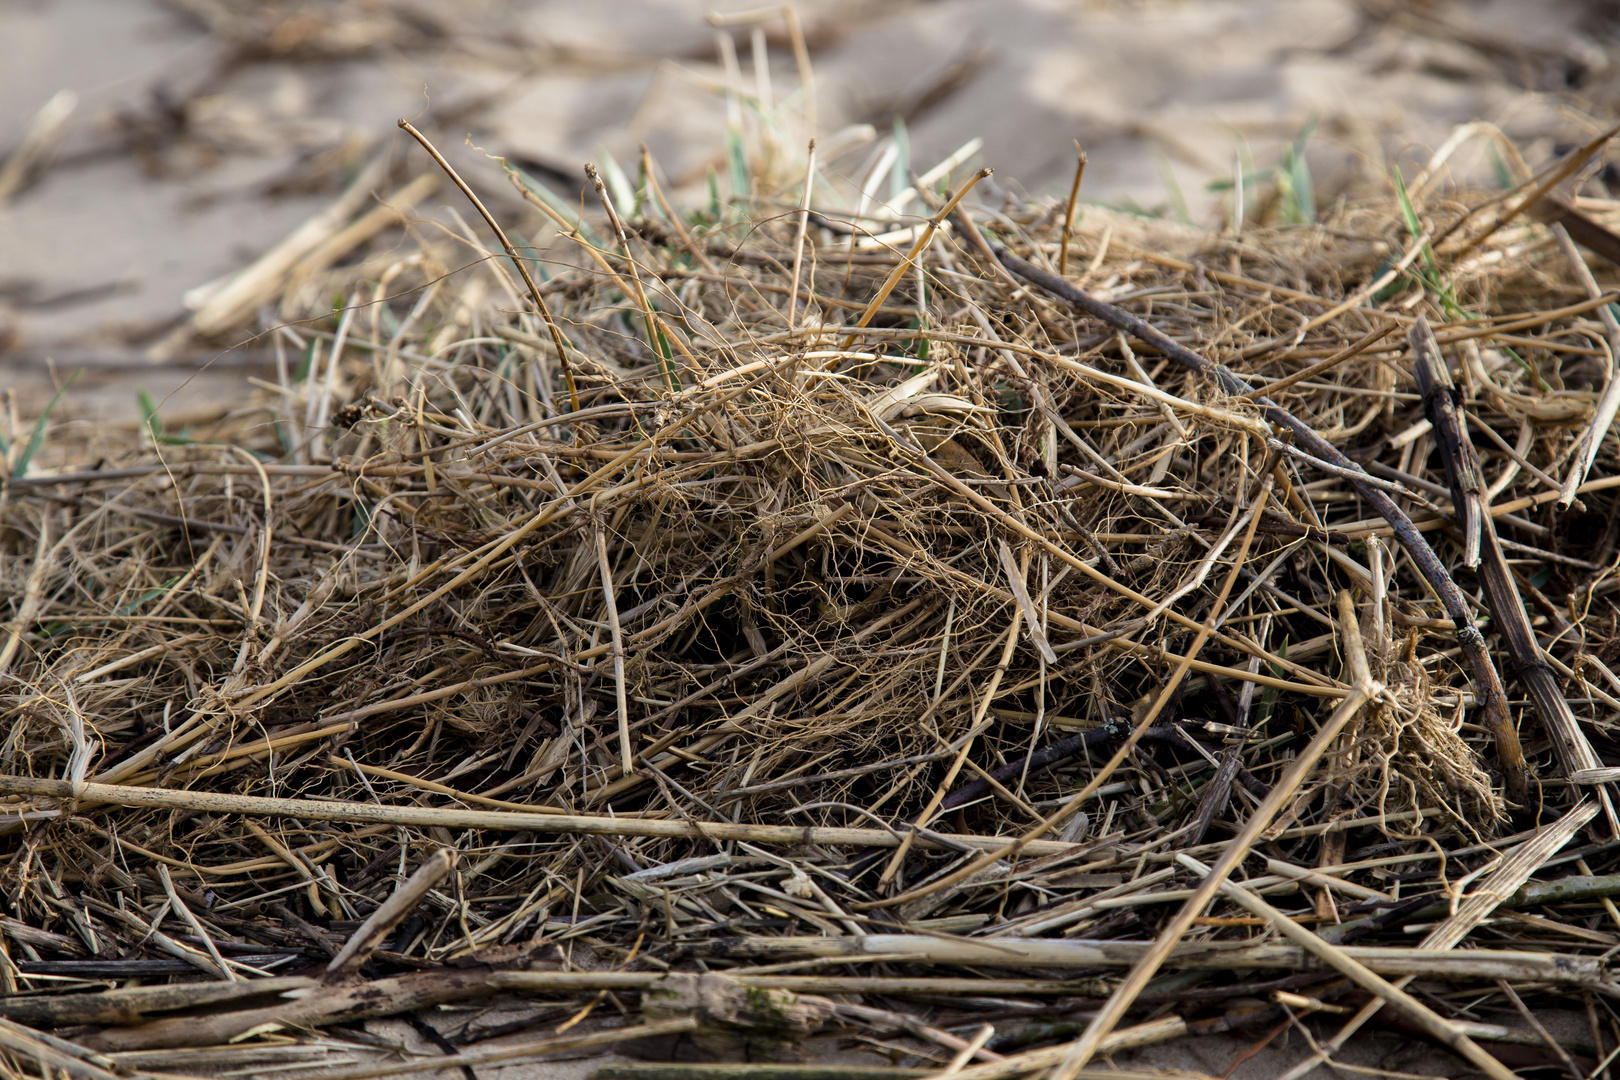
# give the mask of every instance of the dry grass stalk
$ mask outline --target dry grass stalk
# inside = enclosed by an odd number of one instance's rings
[[[976,995],[1100,1012],[1092,1023],[1013,1048],[1004,1023],[958,1078],[1028,1066],[1072,1075],[1097,1050],[1287,1020],[1281,1000],[1359,1009],[1320,958],[1497,994],[1499,978],[1532,1010],[1562,994],[1608,994],[1616,854],[1596,844],[1558,855],[1600,811],[1551,778],[1606,784],[1620,759],[1620,603],[1612,579],[1620,454],[1603,418],[1614,386],[1610,271],[1563,256],[1527,203],[1558,167],[1507,199],[1460,190],[1437,212],[1382,192],[1344,201],[1316,226],[1280,228],[1253,214],[1224,238],[1060,202],[1008,202],[956,160],[896,198],[927,205],[911,217],[835,184],[851,162],[760,122],[740,146],[752,185],[696,214],[671,205],[646,157],[644,186],[627,188],[604,162],[586,215],[509,169],[540,218],[503,218],[479,204],[500,246],[428,232],[414,256],[341,260],[398,209],[361,210],[386,180],[408,203],[427,181],[378,173],[207,301],[184,333],[209,332],[266,303],[340,291],[350,302],[268,333],[289,362],[264,393],[207,430],[116,432],[59,419],[7,434],[0,528],[5,634],[0,650],[0,829],[6,833],[0,1015],[42,1028],[95,1025],[60,1045],[7,1028],[14,1060],[90,1078],[109,1047],[173,1047],[507,992],[596,1026],[603,992],[637,993],[702,964],[763,990],[912,998],[935,1070],[977,1039]],[[1493,431],[1461,491],[1448,482],[1404,336],[1426,325],[1419,352],[1454,377],[1455,420]],[[1463,227],[1453,205],[1503,214],[1462,259],[1429,242]],[[1535,1038],[1506,996],[1492,1023],[1443,1016],[1445,1033]],[[1578,196],[1571,206],[1601,230],[1618,216],[1609,201]],[[1166,995],[1138,996],[1159,968],[1198,977]],[[1496,582],[1482,621],[1469,536]],[[1226,879],[1260,900],[1258,918],[1218,891]],[[1104,975],[1041,981],[1026,968]],[[1163,1004],[1168,1016],[1109,1031]],[[517,247],[543,222],[556,239]]]

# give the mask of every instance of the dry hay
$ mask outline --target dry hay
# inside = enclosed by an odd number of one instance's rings
[[[1343,956],[1495,995],[1498,976],[1575,997],[1609,983],[1613,879],[1553,882],[1613,865],[1603,821],[1565,775],[1615,758],[1615,438],[1605,429],[1577,509],[1553,505],[1609,378],[1612,330],[1545,226],[1518,215],[1469,248],[1510,201],[1418,183],[1410,228],[1393,193],[1335,208],[1310,227],[1256,221],[1211,235],[1088,207],[1065,239],[1065,205],[973,194],[941,229],[830,193],[801,215],[798,187],[675,216],[644,170],[629,204],[579,223],[532,195],[549,239],[526,252],[567,357],[513,267],[476,227],[418,230],[420,249],[297,279],[311,314],[270,331],[280,378],[208,430],[122,432],[56,424],[14,434],[0,515],[7,630],[1,657],[6,1013],[104,1051],[221,1043],[253,1031],[262,1052],[357,1045],[296,1032],[367,1013],[314,993],[290,1020],[239,990],[180,1000],[208,1017],[114,1028],[85,991],[131,978],[315,973],[396,888],[406,898],[356,950],[388,989],[374,1014],[522,989],[541,1023],[576,1018],[609,989],[651,988],[663,973],[786,961],[791,974],[744,985],[839,994],[839,1021],[874,1039],[902,1030],[924,1062],[951,1058],[985,1010],[951,1003],[963,975],[1000,1000],[1003,1055],[1036,1041],[1017,1010],[1048,998],[1082,1019],[1108,994],[1151,941],[1200,879],[1177,857],[1221,858]],[[1477,596],[1436,443],[1414,383],[1408,335],[1424,315],[1458,375],[1513,573],[1588,750],[1555,750]],[[1347,476],[1302,459],[1256,401],[1060,299],[989,243],[1123,310],[1260,387],[1289,379],[1276,400],[1395,493],[1485,623],[1534,782],[1515,792],[1445,607]],[[1217,973],[1183,947],[1166,964],[1195,973],[1141,999],[1176,1011],[1141,1025],[1137,1041],[1285,1022],[1289,1008],[1369,1000],[1364,983],[1247,968],[1321,966],[1269,937],[1268,920],[1219,900],[1164,937],[1224,944]],[[240,1059],[79,1056],[75,1075]],[[1500,898],[1527,905],[1557,887],[1567,901],[1548,917],[1479,925]],[[1443,919],[1413,959],[1377,960],[1348,946],[1416,944],[1403,925]],[[10,1068],[37,1073],[45,1042],[7,1027]],[[1555,951],[1557,958],[1494,961],[1490,943]],[[490,1034],[474,1012],[451,1034],[464,1043]],[[477,961],[502,977],[446,989]],[[1590,817],[1593,841],[1549,862]],[[887,960],[790,963],[867,951]],[[914,995],[928,1025],[890,1008]],[[1485,881],[1496,899],[1457,906]],[[1471,930],[1479,948],[1442,955]],[[664,1019],[634,1033],[680,1033]]]

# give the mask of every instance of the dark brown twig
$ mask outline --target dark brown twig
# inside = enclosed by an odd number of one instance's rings
[[[1558,686],[1557,679],[1535,639],[1523,601],[1514,582],[1485,501],[1486,487],[1477,452],[1469,439],[1456,399],[1456,390],[1427,322],[1420,317],[1410,330],[1414,371],[1445,462],[1453,503],[1465,529],[1465,552],[1471,552],[1484,590],[1486,603],[1509,651],[1515,667],[1554,746],[1566,776],[1601,764]],[[1620,836],[1620,827],[1607,788],[1597,789],[1612,833]],[[1516,731],[1510,727],[1500,731],[1492,724],[1500,754],[1504,738],[1518,739]]]

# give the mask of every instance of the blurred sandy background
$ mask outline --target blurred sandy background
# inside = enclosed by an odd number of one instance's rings
[[[701,199],[710,165],[724,175],[727,80],[801,121],[806,90],[782,17],[717,30],[707,0],[367,0],[248,3],[237,0],[9,0],[0,6],[0,374],[26,414],[68,371],[84,369],[75,407],[134,422],[133,382],[161,396],[191,380],[165,407],[174,416],[233,391],[254,354],[193,346],[155,364],[149,350],[185,319],[187,292],[239,269],[332,202],[366,162],[388,155],[387,193],[428,166],[393,126],[399,116],[415,118],[520,233],[537,222],[476,147],[513,158],[567,196],[578,193],[582,164],[608,154],[633,173],[639,143],[646,141],[674,187]],[[1001,187],[1048,195],[1067,189],[1077,138],[1091,156],[1082,198],[1218,227],[1230,209],[1228,193],[1208,190],[1244,159],[1263,169],[1304,132],[1318,201],[1385,179],[1391,162],[1422,162],[1460,122],[1495,121],[1535,160],[1589,132],[1620,96],[1620,7],[1596,0],[1463,0],[1423,3],[1335,0],[803,0],[796,8],[808,49],[822,167],[834,176],[861,176],[901,120],[917,174],[976,137]],[[446,220],[467,210],[441,188],[413,205],[418,218]],[[409,241],[395,228],[351,253]],[[807,137],[784,119],[783,140]],[[721,12],[756,6],[721,0]]]
[[[717,30],[704,0],[366,0],[254,3],[231,0],[11,0],[0,7],[0,359],[24,410],[54,383],[49,368],[87,371],[78,396],[112,419],[134,420],[131,377],[164,396],[220,349],[189,350],[154,368],[148,350],[186,317],[186,293],[241,268],[335,198],[366,162],[389,155],[388,193],[427,164],[393,127],[398,116],[415,117],[519,232],[535,221],[476,148],[512,157],[566,195],[578,192],[582,164],[608,154],[633,172],[639,143],[648,142],[667,178],[689,198],[701,197],[708,167],[725,168],[726,84],[762,93],[782,117],[802,119],[805,92],[782,17]],[[1344,0],[806,0],[797,6],[813,74],[814,113],[829,174],[859,177],[901,120],[909,140],[911,172],[920,172],[976,137],[984,141],[973,162],[994,165],[997,184],[1043,195],[1067,187],[1077,138],[1091,155],[1083,198],[1219,226],[1229,195],[1208,190],[1246,156],[1263,168],[1314,122],[1306,151],[1319,200],[1386,178],[1389,163],[1422,161],[1460,122],[1495,121],[1534,158],[1589,131],[1620,96],[1617,5],[1595,0],[1461,0],[1426,4]],[[251,363],[249,354],[218,361],[186,390],[200,405],[237,384],[229,362]],[[465,209],[438,190],[413,208],[429,220]],[[394,229],[369,244],[406,243]],[[783,140],[807,137],[784,119]],[[757,6],[725,0],[721,12]]]

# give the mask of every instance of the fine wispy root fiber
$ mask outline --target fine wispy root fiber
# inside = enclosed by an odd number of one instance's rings
[[[457,226],[421,225],[409,253],[300,262],[371,210],[350,195],[325,223],[220,290],[180,335],[225,339],[265,311],[278,370],[211,428],[169,431],[156,407],[138,433],[19,422],[8,441],[0,525],[5,624],[0,646],[1,1070],[54,1077],[208,1072],[363,1077],[620,1049],[652,1060],[604,1068],[602,1076],[692,1076],[666,1061],[737,1058],[722,1075],[773,1077],[817,1035],[884,1054],[815,1075],[1132,1076],[1131,1048],[1229,1031],[1257,1047],[1300,1024],[1324,1061],[1367,1024],[1439,1043],[1493,1077],[1528,1063],[1591,1072],[1615,1051],[1620,739],[1616,270],[1603,256],[1620,207],[1582,187],[1610,133],[1522,175],[1510,145],[1498,193],[1450,186],[1445,162],[1294,226],[1272,199],[1218,233],[1002,193],[960,156],[883,203],[809,155],[733,144],[734,195],[676,208],[651,164],[590,174],[585,213],[513,166],[459,179],[409,125],[412,172],[459,200]],[[409,1015],[438,1049],[406,1056],[357,1021]],[[1534,1016],[1557,1002],[1586,1012],[1590,1037],[1556,1044]],[[497,232],[478,189],[507,181],[534,209]]]

